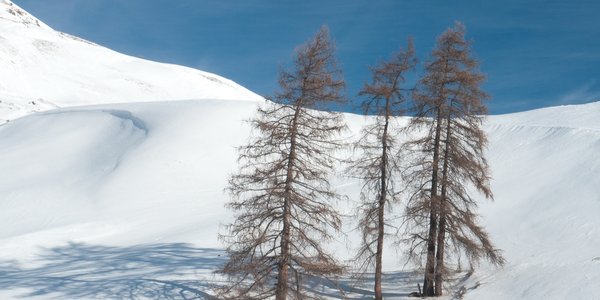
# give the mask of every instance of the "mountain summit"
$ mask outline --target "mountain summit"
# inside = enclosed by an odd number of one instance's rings
[[[217,75],[186,67],[149,61],[122,54],[74,36],[54,30],[15,4],[7,0],[0,0],[0,81],[0,119],[13,119],[32,112],[58,107],[124,102],[139,102],[190,99],[216,99],[261,100],[261,97],[230,80]]]

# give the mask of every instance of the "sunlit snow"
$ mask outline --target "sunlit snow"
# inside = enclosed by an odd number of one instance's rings
[[[260,97],[227,79],[197,70],[139,60],[54,31],[5,0],[0,1],[0,119],[12,119],[0,128],[0,299],[204,299],[211,299],[214,287],[223,284],[223,278],[212,274],[226,259],[217,235],[232,216],[223,206],[228,199],[224,191],[228,176],[236,170],[236,147],[247,142],[250,130],[246,120],[253,116]],[[471,276],[461,272],[448,286],[446,300],[463,289],[465,299],[595,299],[600,292],[600,103],[557,107],[487,118],[485,126],[490,142],[488,156],[492,171],[495,202],[481,202],[482,220],[496,245],[503,250],[508,264],[499,270],[482,263]],[[406,299],[422,278],[412,267],[404,265],[406,259],[390,248],[386,249],[384,291],[387,299]],[[334,179],[337,189],[350,198],[335,205],[347,216],[346,234],[330,245],[343,260],[351,257],[357,233],[352,231],[354,206],[358,200],[359,182],[339,175]],[[307,284],[314,291],[332,299],[342,299],[339,288],[351,299],[370,299],[372,282],[357,282],[351,278],[342,278],[338,286],[316,280]],[[346,114],[350,129],[346,134],[350,141],[367,119],[362,116]]]

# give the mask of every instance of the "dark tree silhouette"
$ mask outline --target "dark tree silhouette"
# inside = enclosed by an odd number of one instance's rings
[[[332,255],[323,250],[323,242],[332,239],[331,233],[340,229],[341,223],[338,213],[331,207],[331,202],[341,197],[331,189],[328,179],[337,160],[333,155],[342,145],[337,136],[346,128],[340,113],[315,110],[331,103],[346,101],[342,94],[344,84],[334,56],[334,46],[330,40],[327,27],[323,27],[309,42],[296,50],[295,68],[291,72],[281,71],[279,81],[281,90],[273,99],[280,104],[269,103],[258,109],[257,115],[251,122],[255,135],[246,146],[240,148],[240,171],[231,177],[228,189],[233,199],[227,206],[234,211],[236,220],[228,226],[229,233],[221,237],[228,245],[227,249],[230,259],[221,271],[231,277],[231,287],[223,294],[238,299],[263,299],[274,296],[279,300],[285,299],[289,296],[295,299],[308,299],[316,297],[303,289],[302,281],[312,275],[327,278],[343,273],[343,268]]]
[[[493,199],[489,183],[489,169],[484,153],[488,140],[481,127],[483,117],[487,112],[484,102],[489,96],[479,88],[485,77],[478,72],[478,62],[470,56],[470,43],[464,40],[464,26],[458,22],[454,28],[449,29],[439,37],[431,59],[425,66],[426,73],[419,82],[419,90],[415,94],[416,114],[409,127],[419,136],[405,145],[412,150],[412,162],[406,173],[416,190],[408,202],[407,219],[411,255],[426,253],[423,296],[442,295],[442,283],[447,270],[444,258],[449,249],[460,257],[463,253],[471,264],[485,258],[498,265],[503,264],[504,260],[498,250],[493,247],[485,230],[478,224],[477,203],[469,191],[473,189],[489,199]]]
[[[398,126],[394,126],[397,117],[405,113],[406,91],[403,86],[406,72],[413,70],[416,63],[412,41],[409,40],[407,49],[396,53],[390,60],[381,63],[376,67],[372,68],[372,82],[365,85],[359,95],[366,98],[362,103],[365,114],[375,114],[374,122],[365,126],[362,131],[362,135],[355,146],[361,156],[352,162],[350,172],[362,180],[363,184],[361,195],[362,204],[360,208],[361,214],[358,227],[362,232],[362,240],[356,259],[361,262],[360,270],[364,271],[374,267],[375,273],[374,293],[377,300],[383,299],[381,286],[382,274],[382,257],[386,223],[385,212],[390,203],[398,201],[397,194],[394,189],[399,176],[400,156],[396,155],[398,143]]]

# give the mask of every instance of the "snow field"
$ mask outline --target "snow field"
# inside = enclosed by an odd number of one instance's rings
[[[251,129],[244,121],[252,117],[261,97],[223,77],[185,67],[158,63],[127,56],[67,34],[56,32],[9,1],[0,0],[0,121],[0,130],[0,299],[152,299],[211,298],[212,288],[221,284],[224,279],[211,273],[226,261],[217,235],[233,216],[224,207],[228,196],[223,192],[230,174],[236,170],[237,147],[246,143]],[[600,217],[600,103],[556,107],[489,118],[485,126],[490,141],[488,157],[492,171],[495,202],[481,202],[482,219],[498,248],[503,250],[508,263],[501,271],[484,264],[469,278],[458,277],[448,294],[464,289],[464,299],[600,299]],[[341,168],[332,180],[338,191],[350,198],[336,204],[347,221],[342,233],[330,247],[342,259],[350,259],[359,237],[355,230],[355,209],[359,200],[360,182],[347,178]],[[406,299],[421,278],[392,247],[387,247],[384,259],[386,299]],[[339,287],[316,280],[308,284],[315,292],[332,299],[340,299],[338,288],[344,290],[348,299],[370,299],[372,281],[357,283],[351,278],[342,278]],[[366,117],[347,114],[349,141],[357,135]]]
[[[20,268],[12,274],[10,284],[1,285],[0,297],[38,296],[42,299],[53,297],[70,299],[77,285],[64,284],[63,289],[33,287],[18,279],[19,275],[57,262],[48,259],[47,251],[91,252],[89,270],[102,269],[94,254],[107,263],[112,260],[127,262],[121,268],[129,281],[111,282],[118,273],[105,272],[91,281],[115,288],[113,295],[107,292],[85,294],[83,298],[105,297],[116,298],[121,290],[127,289],[144,298],[144,291],[163,289],[168,283],[140,290],[126,284],[143,278],[190,286],[202,283],[198,290],[210,292],[209,286],[223,280],[211,273],[223,260],[220,242],[216,239],[221,225],[230,221],[230,213],[223,207],[228,197],[223,191],[228,177],[236,168],[236,147],[247,142],[249,127],[243,122],[253,115],[257,103],[245,101],[199,100],[155,103],[108,105],[55,110],[24,117],[0,127],[0,180],[0,243],[1,266],[14,261]],[[584,130],[557,124],[547,127],[557,107],[520,114],[490,117],[486,127],[490,137],[489,158],[492,169],[495,203],[481,203],[483,220],[499,248],[504,250],[508,263],[504,269],[497,270],[484,264],[465,283],[466,299],[540,299],[589,298],[599,289],[592,283],[600,277],[598,220],[600,179],[596,175],[600,169],[600,132],[595,124],[584,124]],[[404,260],[388,248],[385,259],[389,290],[388,299],[401,299],[414,288],[419,278],[403,267]],[[191,261],[210,261],[193,266],[175,267],[172,275],[164,270],[156,277],[150,271],[168,255],[179,250],[188,253]],[[352,221],[353,205],[358,199],[359,184],[353,179],[338,177],[335,182],[339,191],[350,196],[350,201],[337,204]],[[350,222],[345,229],[348,237],[341,237],[332,246],[341,258],[350,258],[357,235]],[[369,282],[357,285],[350,279],[342,281],[348,297],[360,299],[369,293]],[[592,103],[578,109],[564,106],[562,116],[570,121],[572,111],[584,111],[590,114],[600,113],[600,104]],[[45,277],[61,278],[75,272],[69,264],[61,264]],[[365,121],[363,116],[347,115],[351,135],[355,135]],[[143,263],[122,258],[128,252],[158,256]],[[334,287],[321,286],[325,294],[335,296]],[[162,247],[169,250],[161,255],[155,252]],[[73,277],[79,280],[88,275],[77,273]],[[169,265],[170,258],[162,262]]]

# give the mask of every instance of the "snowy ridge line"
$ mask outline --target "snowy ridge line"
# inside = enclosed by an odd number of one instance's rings
[[[559,130],[570,131],[588,131],[596,133],[600,133],[600,128],[588,127],[563,126],[536,125],[532,125],[522,124],[518,125],[506,124],[489,123],[487,124],[483,125],[492,129],[511,128],[519,130],[530,128],[533,129]]]
[[[38,115],[57,115],[75,113],[85,113],[96,112],[108,114],[118,119],[129,121],[137,128],[147,133],[148,129],[146,125],[143,120],[133,115],[131,111],[120,109],[102,109],[103,106],[97,105],[99,106],[90,106],[72,107],[64,109],[58,108],[58,109],[41,112],[38,113]]]
[[[143,120],[139,118],[134,116],[130,111],[122,110],[104,110],[102,111],[110,114],[112,114],[111,115],[121,119],[131,121],[133,125],[139,129],[140,130],[144,131],[145,135],[149,134],[148,133],[148,129],[146,125]]]
[[[41,27],[35,26],[39,20],[9,1],[1,0],[0,5],[0,82],[0,100],[7,103],[0,109],[0,119],[11,120],[35,111],[47,110],[53,107],[69,107],[111,103],[151,102],[160,101],[178,101],[188,99],[208,99],[231,100],[262,101],[263,97],[256,94],[231,80],[218,75],[188,67],[167,63],[155,62],[119,53],[103,46],[69,34],[56,31],[39,21]],[[37,102],[41,98],[53,104],[32,106],[29,102]]]
[[[0,3],[6,7],[5,13],[11,14],[8,18],[2,16],[3,12],[0,10],[0,19],[12,22],[17,24],[30,25],[30,24],[42,29],[52,30],[52,28],[27,12],[19,6],[8,0],[2,0]]]
[[[59,31],[57,31],[58,34],[63,37],[69,39],[77,41],[86,43],[90,45],[101,47],[104,47],[100,45],[85,39],[63,32]]]

